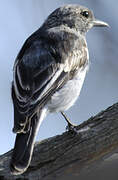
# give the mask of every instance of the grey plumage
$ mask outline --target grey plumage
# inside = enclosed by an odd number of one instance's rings
[[[12,96],[14,107],[14,125],[13,132],[17,133],[14,149],[10,166],[12,174],[20,174],[24,172],[29,166],[33,150],[34,142],[39,128],[42,121],[46,115],[50,112],[58,112],[66,110],[72,106],[78,97],[85,77],[89,62],[89,58],[85,35],[86,32],[95,25],[102,26],[107,26],[108,24],[101,21],[97,21],[94,17],[92,12],[88,9],[84,7],[77,5],[67,5],[57,9],[49,16],[41,27],[27,39],[20,51],[16,59],[14,66],[14,76],[12,86]]]

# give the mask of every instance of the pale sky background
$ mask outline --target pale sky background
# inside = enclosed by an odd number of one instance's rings
[[[117,21],[118,13],[118,1],[114,0],[57,0],[1,0],[0,9],[0,118],[1,116],[0,123],[0,154],[2,154],[13,148],[14,144],[15,136],[12,132],[13,122],[13,109],[10,91],[12,78],[12,68],[16,57],[26,38],[32,33],[39,28],[45,19],[53,10],[62,5],[69,3],[74,3],[83,5],[88,7],[93,10],[96,17],[109,23],[112,28],[95,28],[90,31],[87,35],[87,40],[89,49],[90,59],[90,68],[85,80],[80,96],[78,100],[74,106],[68,111],[66,113],[70,118],[72,122],[79,124],[85,120],[118,101],[118,19]],[[41,140],[45,138],[60,134],[65,131],[66,123],[62,116],[59,114],[52,114],[47,117],[44,121],[41,127],[38,135],[37,140]]]

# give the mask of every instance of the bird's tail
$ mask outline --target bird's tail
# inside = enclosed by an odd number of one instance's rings
[[[22,132],[17,134],[15,142],[15,144],[11,161],[10,165],[11,173],[15,175],[22,174],[24,172],[25,172],[29,165],[31,160],[34,144],[35,138],[37,134],[40,124],[40,118],[36,117],[38,116],[36,115],[31,118],[31,123],[29,131],[28,131],[25,133]]]

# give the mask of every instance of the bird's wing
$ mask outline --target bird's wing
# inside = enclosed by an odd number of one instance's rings
[[[30,38],[30,39],[26,41],[17,58],[14,67],[14,78],[12,88],[12,97],[14,105],[14,131],[16,132],[20,132],[22,128],[28,124],[29,127],[29,123],[27,123],[28,119],[27,117],[32,116],[32,113],[37,110],[37,107],[42,107],[49,99],[52,94],[58,89],[64,85],[68,78],[68,73],[63,71],[63,64],[60,63],[52,53],[49,49],[49,45],[45,42],[39,39],[33,37],[33,39]]]

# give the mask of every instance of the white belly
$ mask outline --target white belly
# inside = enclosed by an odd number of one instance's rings
[[[79,95],[83,84],[87,69],[87,67],[84,67],[86,68],[80,70],[74,78],[74,79],[68,81],[63,87],[64,88],[62,88],[53,95],[51,99],[48,103],[47,106],[49,111],[52,112],[57,112],[64,111],[68,109],[74,104],[77,99]]]

